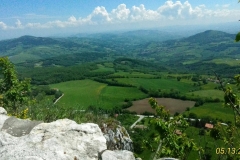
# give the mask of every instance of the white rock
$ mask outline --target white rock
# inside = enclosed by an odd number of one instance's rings
[[[14,117],[10,117],[7,119],[5,119],[5,121],[1,128],[1,131],[7,132],[7,133],[11,134],[11,135],[16,137],[20,137],[24,135],[29,134],[32,129],[37,125],[44,122],[38,121],[33,121],[22,119],[21,119]],[[5,116],[4,115],[2,116],[0,115],[0,124],[3,119],[1,117]]]
[[[2,114],[3,115],[7,115],[7,111],[2,107],[0,107],[0,116]]]
[[[0,113],[0,130],[3,126],[5,121],[9,118],[10,118],[10,117],[6,115],[1,115]]]
[[[129,151],[125,150],[115,150],[113,151],[107,150],[103,152],[102,155],[102,160],[135,160],[133,153]]]
[[[6,120],[10,117],[8,116],[7,115],[7,111],[2,107],[0,107],[0,130],[2,128],[5,121]]]
[[[126,148],[130,150],[132,142],[127,132],[120,127],[117,131],[117,134],[120,138],[118,144],[115,140],[115,133],[111,130],[104,136],[97,124],[90,123],[80,124],[68,119],[57,120],[51,123],[43,123],[39,121],[34,121],[24,120],[13,117],[7,116],[7,112],[4,108],[0,107],[0,160],[98,160],[103,152],[101,159],[104,160],[135,160],[132,152],[124,150],[122,151],[111,151],[107,150],[106,139],[116,145],[123,145],[122,148]]]
[[[104,137],[106,138],[107,142],[107,148],[111,150],[127,150],[132,151],[133,149],[133,142],[130,137],[126,129],[123,127],[119,125],[117,127],[114,132],[110,127],[109,129],[106,125],[104,126],[103,124]]]
[[[90,123],[82,124],[78,124],[72,120],[66,119],[61,119],[63,120],[58,120],[51,123],[42,123],[34,127],[31,132],[27,135],[20,137],[14,137],[9,134],[4,132],[0,132],[0,154],[1,160],[37,160],[44,160],[42,159],[51,160],[98,160],[98,153],[106,149],[106,140],[97,124]]]

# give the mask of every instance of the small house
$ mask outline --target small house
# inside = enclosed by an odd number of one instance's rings
[[[213,128],[213,124],[207,123],[205,125],[206,130],[207,129],[212,129]]]

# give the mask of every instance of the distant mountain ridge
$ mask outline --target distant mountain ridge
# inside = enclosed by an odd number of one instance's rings
[[[76,35],[76,37],[83,37],[98,38],[96,39],[103,38],[108,38],[112,37],[115,38],[117,37],[126,38],[130,36],[130,38],[149,38],[149,40],[153,40],[166,41],[178,39],[186,41],[198,42],[207,41],[213,41],[217,39],[215,38],[223,38],[227,40],[236,38],[235,37],[235,35],[220,31],[212,30],[207,30],[205,31],[185,38],[181,36],[156,30],[138,30],[134,31],[131,31],[120,33],[115,34],[111,33],[103,34],[105,33],[97,34],[82,34]],[[61,43],[63,44],[63,40],[67,40],[67,38],[58,38],[42,37],[38,37],[27,35],[17,38],[0,41],[0,51],[4,50],[4,48],[6,49],[10,49],[10,48],[20,44],[25,45],[53,45]],[[73,45],[74,43],[70,41]]]
[[[136,31],[131,31],[115,33],[111,32],[112,33],[105,33],[87,34],[76,34],[75,37],[82,37],[99,38],[106,38],[106,37],[110,38],[114,38],[123,39],[123,38],[127,39],[131,38],[143,40],[148,41],[162,41],[176,39],[182,38],[182,36],[171,33],[158,30],[134,30]]]
[[[59,45],[64,45],[62,46],[70,45],[69,42],[65,43],[67,42],[59,41],[59,40],[47,37],[37,37],[26,35],[27,36],[22,36],[18,38],[7,40],[0,41],[0,53],[16,47],[20,45],[24,47],[25,48],[27,48],[35,46],[42,46]],[[77,46],[77,44],[75,44],[72,42],[71,41],[71,45],[73,45]]]
[[[184,39],[184,41],[198,43],[207,43],[218,42],[219,40],[223,41],[234,40],[235,36],[234,34],[230,34],[225,32],[213,30],[209,30],[202,32],[191,36]]]
[[[7,40],[0,41],[0,52],[3,51],[3,52],[9,49],[11,49],[19,45],[45,45],[56,44],[57,41],[47,37],[37,37],[31,36],[25,35],[27,36],[23,36],[18,38]]]
[[[156,30],[138,30],[134,31],[130,31],[121,33],[94,34],[86,36],[62,38],[24,36],[13,39],[0,41],[0,56],[11,56],[11,60],[15,63],[23,63],[27,61],[37,61],[34,63],[39,63],[46,60],[49,64],[58,61],[62,61],[65,59],[72,59],[73,65],[79,60],[86,62],[91,60],[94,58],[83,58],[84,56],[91,57],[96,57],[93,59],[98,60],[105,59],[112,60],[121,56],[126,56],[130,58],[139,58],[155,60],[157,62],[176,63],[187,63],[192,60],[196,61],[220,56],[225,57],[240,58],[238,57],[239,45],[235,44],[234,41],[235,35],[220,31],[212,30],[208,30],[185,38],[181,37],[177,39],[178,35],[171,34]]]

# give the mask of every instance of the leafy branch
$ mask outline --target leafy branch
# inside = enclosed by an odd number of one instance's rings
[[[189,126],[188,123],[181,115],[173,117],[174,118],[170,119],[170,115],[168,111],[166,110],[165,110],[164,106],[158,105],[156,100],[153,98],[149,98],[149,102],[152,108],[156,110],[158,118],[154,119],[150,122],[156,125],[156,128],[159,134],[159,136],[155,139],[158,143],[159,142],[161,138],[161,147],[158,152],[159,157],[160,156],[169,156],[178,158],[183,159],[187,159],[187,157],[192,150],[198,151],[199,152],[199,156],[204,153],[204,150],[200,147],[197,146],[193,139],[188,138],[188,136],[184,133],[185,129]],[[181,134],[180,135],[176,134],[177,128],[181,128]]]
[[[28,103],[29,99],[29,95],[28,94],[30,90],[30,79],[26,79],[22,80],[23,81],[18,80],[16,72],[13,65],[7,57],[1,57],[0,60],[0,67],[2,74],[3,79],[0,79],[0,101],[2,106],[3,104],[3,107],[7,108],[10,110],[10,114],[12,111],[12,115],[17,115],[21,112],[20,109],[23,105]]]

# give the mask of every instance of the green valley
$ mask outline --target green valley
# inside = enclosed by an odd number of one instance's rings
[[[211,123],[215,125],[222,123],[230,126],[235,123],[232,109],[225,107],[226,98],[224,93],[230,85],[239,96],[239,90],[233,77],[240,72],[239,62],[240,56],[240,45],[234,42],[235,35],[219,31],[209,30],[187,37],[165,33],[155,30],[141,30],[122,33],[83,35],[77,35],[72,37],[62,38],[25,36],[13,39],[0,41],[0,56],[7,56],[15,65],[19,79],[22,80],[26,77],[31,78],[31,91],[29,95],[36,110],[31,112],[34,118],[49,121],[59,118],[63,115],[78,121],[99,120],[99,115],[119,120],[127,129],[133,138],[136,156],[141,156],[144,160],[154,156],[158,142],[150,143],[158,132],[157,128],[152,125],[150,121],[158,118],[156,110],[152,109],[148,101],[150,97],[154,97],[160,106],[164,105],[166,110],[170,111],[170,117],[183,116],[188,122],[190,126],[186,131],[186,137],[194,138],[201,147],[207,150],[206,157],[214,153],[213,145],[223,145],[223,140],[218,139],[215,144],[209,130],[203,130],[205,123]],[[146,130],[128,128],[137,120],[136,114],[149,115],[155,116],[155,118],[146,117],[137,124],[145,126]],[[197,152],[191,151],[188,159],[196,157]],[[182,132],[186,129],[178,127]],[[143,147],[149,145],[144,152]],[[219,157],[215,155],[211,158]]]

